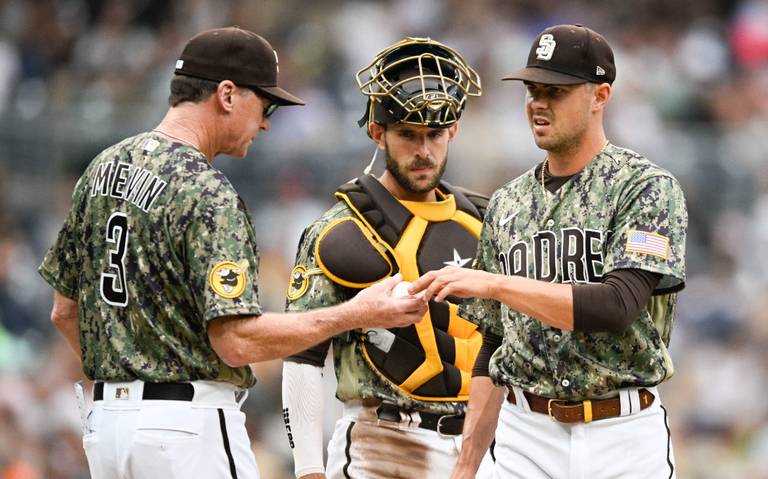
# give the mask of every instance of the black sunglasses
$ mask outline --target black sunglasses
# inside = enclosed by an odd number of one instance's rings
[[[270,102],[267,106],[264,107],[263,112],[263,118],[270,118],[278,108],[280,105],[274,102]],[[264,102],[270,101],[264,96],[264,94],[254,88],[243,85],[238,85],[238,87],[245,88],[252,91],[255,95],[259,96]]]
[[[263,117],[266,118],[270,118],[279,107],[280,105],[276,103],[273,102],[263,108]]]

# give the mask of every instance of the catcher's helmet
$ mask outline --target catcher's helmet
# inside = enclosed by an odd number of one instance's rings
[[[371,63],[357,72],[356,77],[361,92],[368,97],[366,112],[358,124],[362,126],[372,121],[376,123],[406,123],[441,128],[450,126],[460,118],[468,96],[480,96],[482,92],[479,76],[455,50],[428,38],[407,38],[379,52]]]

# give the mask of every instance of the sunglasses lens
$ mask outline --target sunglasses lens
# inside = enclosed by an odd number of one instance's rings
[[[264,108],[264,117],[267,118],[271,117],[274,112],[278,109],[279,105],[275,103],[273,103]]]

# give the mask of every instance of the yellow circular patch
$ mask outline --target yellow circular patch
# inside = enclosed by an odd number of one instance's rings
[[[238,265],[239,264],[230,261],[226,261],[218,264],[212,269],[209,278],[210,285],[214,292],[220,296],[229,299],[236,298],[244,293],[246,285],[246,279],[247,263]]]
[[[308,291],[309,281],[306,268],[298,264],[292,271],[290,276],[290,280],[286,296],[288,300],[292,301],[300,298]]]

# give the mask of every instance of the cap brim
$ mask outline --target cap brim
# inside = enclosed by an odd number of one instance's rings
[[[526,67],[502,78],[502,80],[517,80],[543,84],[564,85],[587,83],[588,80],[568,74],[546,69],[534,67]]]
[[[293,95],[280,87],[266,87],[261,86],[257,87],[251,87],[260,92],[281,106],[304,105],[306,103],[301,99]]]

